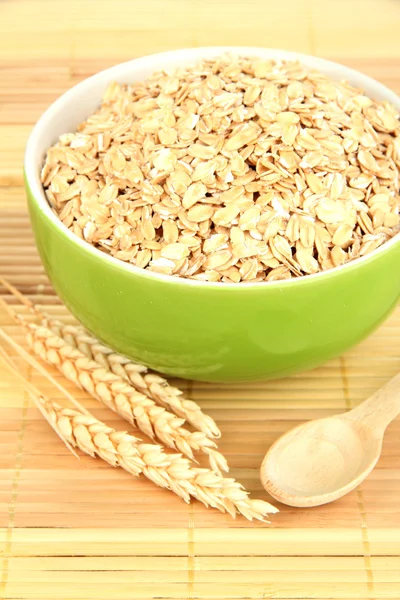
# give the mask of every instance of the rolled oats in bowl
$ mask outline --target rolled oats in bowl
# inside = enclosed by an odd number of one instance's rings
[[[127,85],[111,84],[106,91],[100,108],[72,133],[65,134],[48,150],[42,172],[42,181],[48,201],[65,226],[81,238],[118,259],[153,272],[205,281],[233,283],[295,278],[336,267],[375,250],[399,231],[400,122],[396,109],[387,102],[376,102],[346,82],[335,81],[298,63],[227,55],[169,72],[159,72],[142,82]]]

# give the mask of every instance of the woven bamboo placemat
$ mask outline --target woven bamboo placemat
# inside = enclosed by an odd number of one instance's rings
[[[356,491],[334,504],[306,511],[284,507],[269,526],[236,520],[196,503],[187,506],[170,493],[91,458],[74,459],[31,404],[19,383],[1,366],[0,375],[0,599],[59,600],[181,598],[367,599],[400,597],[400,420],[388,428],[381,460],[370,478]],[[400,92],[400,44],[398,40],[400,5],[394,0],[349,0],[296,2],[181,0],[112,1],[11,0],[0,3],[0,273],[55,316],[66,313],[51,289],[34,248],[22,186],[21,166],[24,144],[33,123],[50,102],[71,85],[102,68],[138,55],[177,47],[212,44],[248,44],[283,47],[333,58],[366,72]],[[187,396],[199,402],[218,422],[223,434],[220,446],[232,468],[232,474],[255,495],[265,498],[257,475],[265,449],[283,432],[304,420],[331,415],[356,405],[398,372],[400,365],[400,309],[373,335],[352,351],[316,370],[275,382],[219,386],[180,381]],[[77,396],[102,419],[115,426],[117,418],[77,391]],[[23,340],[20,330],[0,311],[0,323],[18,341]],[[46,392],[49,384],[20,362],[30,378]]]

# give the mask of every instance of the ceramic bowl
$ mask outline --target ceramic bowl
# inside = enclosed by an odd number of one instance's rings
[[[52,212],[44,195],[39,176],[46,150],[62,133],[73,131],[99,104],[104,90],[110,81],[129,82],[143,79],[156,70],[190,63],[228,51],[238,54],[270,58],[297,59],[335,79],[346,79],[375,99],[389,99],[400,111],[400,102],[396,94],[371,78],[338,64],[308,56],[278,50],[247,47],[218,47],[180,50],[143,57],[105,70],[75,86],[54,102],[37,123],[28,141],[25,159],[25,180],[32,225],[38,249],[48,276],[57,293],[74,315],[95,335],[116,350],[163,373],[198,380],[221,382],[275,378],[317,365],[340,354],[364,338],[386,318],[398,301],[400,290],[400,239],[399,235],[369,255],[334,269],[294,280],[241,284],[206,283],[155,274],[110,257],[77,237],[64,226]]]

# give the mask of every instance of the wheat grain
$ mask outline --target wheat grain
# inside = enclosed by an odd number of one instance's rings
[[[237,511],[251,521],[255,519],[265,521],[268,514],[279,512],[276,508],[265,501],[250,499],[242,486],[232,478],[224,478],[209,469],[193,468],[188,460],[179,454],[166,454],[160,446],[153,444],[144,444],[137,438],[125,432],[115,430],[97,419],[75,401],[76,407],[66,408],[42,395],[37,388],[25,380],[7,353],[0,346],[0,353],[8,366],[23,383],[37,407],[69,449],[76,448],[93,457],[98,456],[114,467],[119,466],[135,476],[142,474],[159,486],[171,490],[188,503],[191,497],[196,498],[204,504],[230,514],[235,518]],[[26,355],[18,344],[12,344],[25,359]],[[0,330],[6,340],[8,335]],[[32,365],[31,356],[28,360]]]
[[[17,316],[18,321],[26,331],[26,338],[29,345],[36,354],[46,362],[55,366],[63,373],[66,378],[85,390],[115,412],[140,429],[152,439],[156,437],[168,446],[177,449],[188,457],[193,458],[193,451],[200,451],[208,455],[211,467],[218,472],[228,470],[227,462],[221,453],[215,450],[216,444],[201,432],[191,432],[183,427],[184,420],[175,416],[162,407],[156,405],[154,401],[138,391],[124,379],[107,370],[94,360],[89,359],[79,350],[66,342],[47,328],[33,323],[28,323],[22,318]]]

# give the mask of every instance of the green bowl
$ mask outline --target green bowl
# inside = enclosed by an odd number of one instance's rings
[[[329,271],[293,280],[247,284],[207,283],[154,274],[108,256],[77,237],[64,226],[52,212],[44,196],[39,175],[46,149],[64,132],[70,131],[98,106],[103,91],[110,81],[128,82],[144,78],[155,70],[191,62],[229,50],[238,54],[299,60],[338,79],[346,79],[375,98],[389,100],[400,109],[399,99],[394,93],[368,77],[337,64],[294,53],[256,48],[218,47],[175,51],[142,58],[113,67],[86,80],[68,91],[49,108],[36,125],[28,142],[25,159],[25,181],[31,220],[37,246],[46,271],[57,293],[74,315],[95,335],[116,350],[160,372],[185,378],[219,382],[275,378],[317,365],[343,352],[364,338],[382,322],[397,304],[400,292],[400,239],[399,235],[369,255]]]

